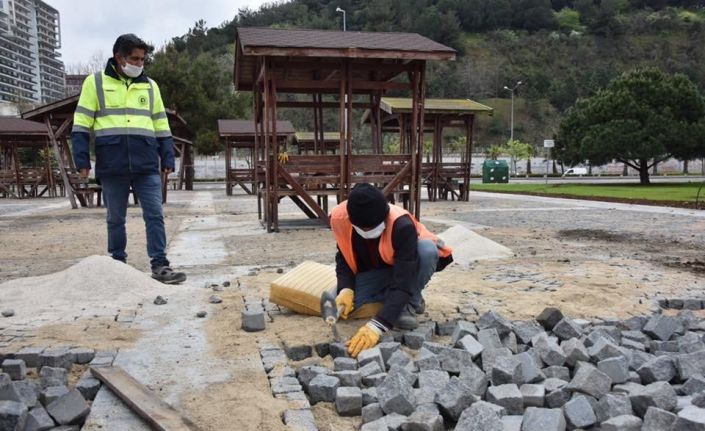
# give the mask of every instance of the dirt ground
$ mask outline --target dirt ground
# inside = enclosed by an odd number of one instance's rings
[[[452,266],[434,276],[426,290],[427,313],[423,318],[439,321],[464,317],[471,306],[481,313],[492,308],[510,319],[529,319],[548,306],[555,306],[571,317],[590,318],[621,317],[648,313],[657,297],[703,297],[702,286],[705,221],[702,212],[681,210],[651,210],[604,203],[603,209],[578,202],[532,197],[513,197],[474,193],[470,202],[424,202],[422,207],[425,224],[437,233],[458,222],[513,250],[513,258],[475,262],[468,268]],[[272,398],[265,373],[255,366],[259,358],[257,342],[313,344],[332,339],[331,334],[320,318],[289,314],[275,315],[262,333],[246,333],[240,330],[240,314],[246,297],[268,298],[269,283],[279,276],[277,269],[287,271],[306,259],[332,265],[335,246],[329,230],[294,230],[268,234],[251,229],[257,218],[255,199],[244,195],[226,198],[222,189],[205,190],[213,195],[217,234],[224,242],[227,255],[218,265],[198,269],[203,277],[212,271],[215,283],[224,281],[217,275],[229,268],[248,268],[246,275],[230,278],[232,286],[219,293],[224,301],[213,309],[203,327],[208,345],[208,355],[225,362],[231,375],[228,380],[180,395],[180,409],[204,429],[284,429],[280,416],[288,402]],[[0,281],[61,270],[88,255],[105,253],[105,225],[103,209],[54,209],[15,217],[10,212],[0,213]],[[144,331],[104,319],[82,319],[73,323],[35,327],[33,338],[18,340],[11,347],[30,344],[85,345],[107,350],[134,345]],[[170,245],[182,232],[184,220],[202,216],[190,203],[190,192],[173,192],[174,201],[164,208]],[[128,219],[128,251],[130,264],[141,270],[148,270],[143,225],[139,208],[130,207]],[[320,430],[356,429],[360,418],[339,418],[332,405],[323,403],[313,409]],[[342,322],[339,329],[343,338],[351,336],[362,322]],[[203,302],[213,291],[203,289]]]

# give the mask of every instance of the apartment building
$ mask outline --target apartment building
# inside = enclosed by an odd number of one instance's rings
[[[64,66],[58,50],[61,46],[59,12],[45,2],[38,0],[0,0],[0,101],[39,104],[54,101],[64,97]]]

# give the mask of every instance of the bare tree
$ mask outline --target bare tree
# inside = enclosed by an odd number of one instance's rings
[[[101,70],[105,67],[105,63],[107,59],[102,50],[99,50],[94,52],[85,62],[71,63],[66,66],[66,73],[72,75],[87,75]]]

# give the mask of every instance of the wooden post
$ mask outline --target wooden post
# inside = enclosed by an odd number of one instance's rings
[[[264,135],[265,149],[264,147],[265,185],[266,189],[264,199],[264,212],[267,232],[272,232],[271,211],[271,173],[272,167],[270,154],[271,150],[270,121],[270,114],[269,109],[271,101],[269,97],[269,84],[267,62],[265,57],[262,68],[264,76],[263,87],[264,98],[263,102],[264,114]]]
[[[278,215],[279,195],[279,162],[278,158],[279,150],[279,140],[277,134],[277,95],[275,75],[274,71],[270,71],[270,83],[271,103],[272,139],[273,147],[272,164],[273,168],[272,172],[273,186],[273,197],[272,208],[274,228],[275,233],[279,231]]]
[[[417,82],[419,95],[417,99],[419,120],[418,141],[419,143],[417,148],[423,148],[424,140],[424,122],[425,100],[425,61],[420,61],[419,64],[418,77]],[[420,189],[418,185],[420,177],[421,151],[417,151],[417,172],[415,173],[417,186],[415,191],[416,195],[415,202],[415,209],[414,214],[418,221],[421,219],[421,212]]]
[[[66,191],[73,210],[78,208],[72,188],[66,170],[58,144],[56,136],[52,127],[51,122],[49,117],[45,117],[45,123],[54,152],[55,156],[59,162],[59,168]],[[61,134],[72,120],[71,118],[67,118],[62,125],[57,131],[57,134]]]
[[[466,120],[466,139],[467,157],[466,155],[467,170],[465,176],[465,188],[464,193],[463,200],[469,201],[470,184],[471,179],[472,159],[473,142],[474,120],[474,115],[470,115]]]
[[[347,104],[346,108],[347,120],[346,150],[347,154],[346,163],[346,184],[347,184],[345,197],[347,198],[352,188],[352,157],[353,153],[352,146],[352,104],[353,92],[352,69],[349,60],[346,60],[346,84]]]
[[[345,181],[346,177],[345,172],[346,163],[345,142],[346,137],[345,134],[345,96],[346,82],[345,65],[342,61],[340,73],[341,75],[339,93],[339,138],[340,174],[340,181],[338,195],[338,202],[345,200]]]
[[[231,157],[232,149],[231,142],[229,138],[225,138],[226,142],[225,157],[225,164],[226,186],[226,196],[232,196],[232,192],[231,173]]]

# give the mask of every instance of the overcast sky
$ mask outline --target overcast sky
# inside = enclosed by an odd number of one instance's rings
[[[215,27],[235,16],[240,8],[249,7],[256,10],[265,1],[261,0],[122,0],[115,1],[96,0],[44,0],[59,11],[61,20],[62,47],[60,51],[65,65],[88,62],[97,52],[102,51],[106,59],[111,55],[112,46],[118,35],[126,33],[134,33],[158,47],[163,45],[173,37],[183,35],[198,19],[204,19],[208,27]]]

